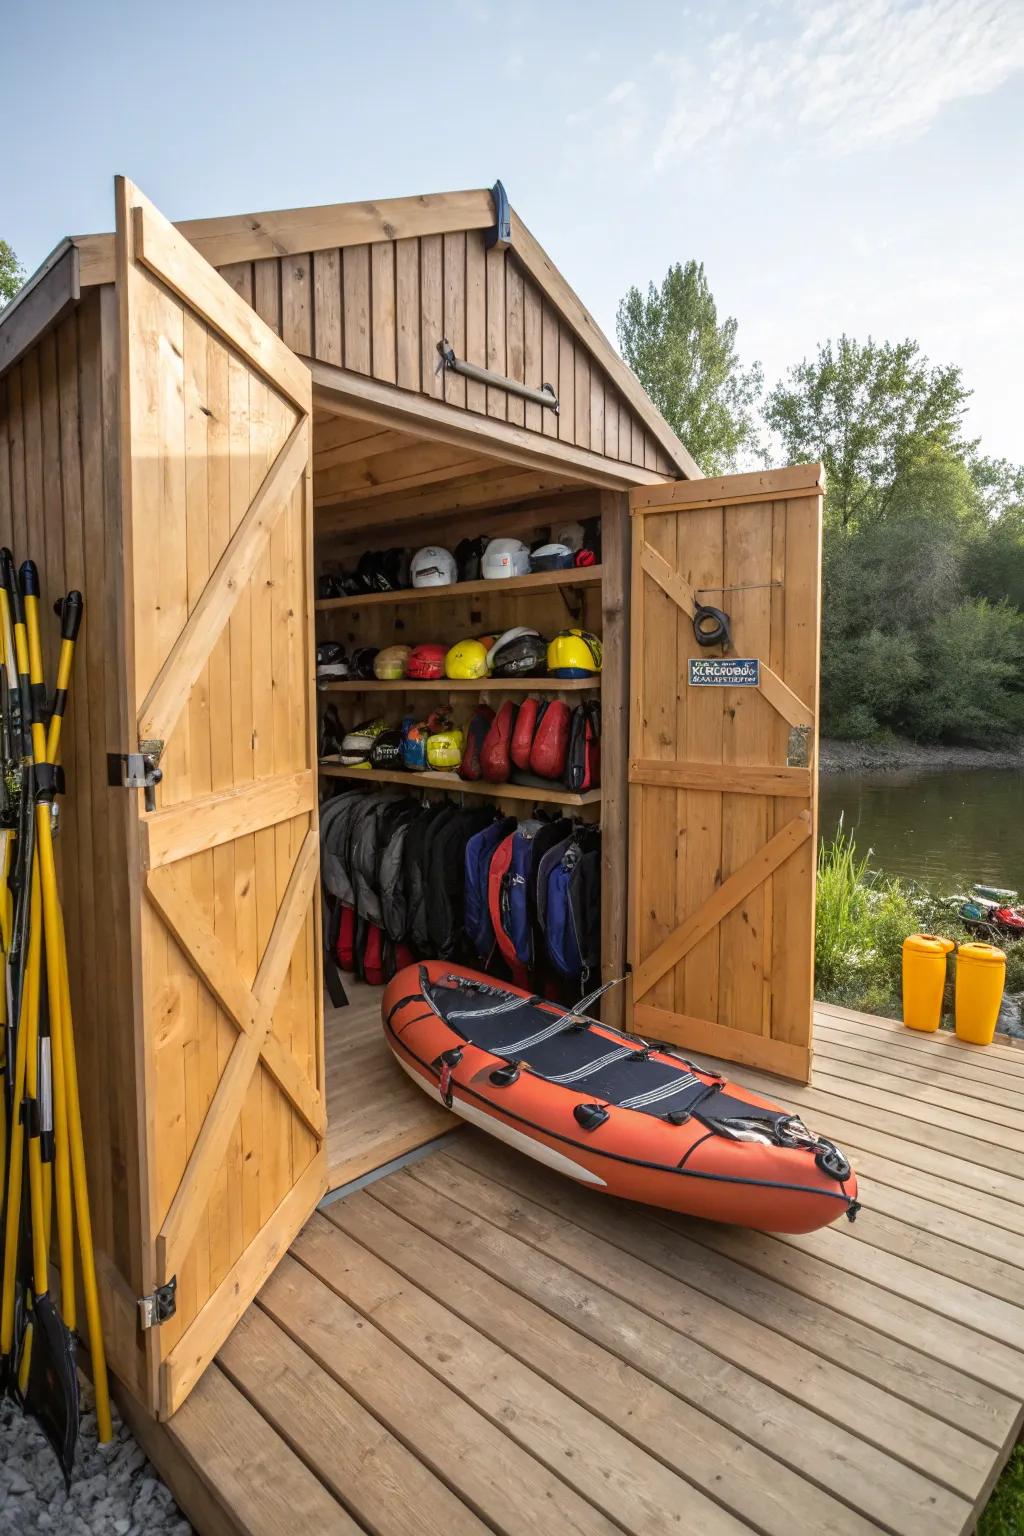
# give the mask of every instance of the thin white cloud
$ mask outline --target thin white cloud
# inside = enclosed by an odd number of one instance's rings
[[[716,36],[704,56],[664,51],[654,60],[670,77],[673,99],[656,137],[655,164],[661,169],[711,139],[720,145],[755,135],[770,137],[806,133],[825,153],[846,154],[877,143],[920,135],[954,101],[994,91],[1024,67],[1024,9],[1019,0],[863,0],[858,4],[789,0],[767,12],[749,14],[744,27]]]
[[[616,84],[606,95],[604,99],[605,105],[614,106],[624,101],[635,90],[635,82],[631,80],[625,80]]]

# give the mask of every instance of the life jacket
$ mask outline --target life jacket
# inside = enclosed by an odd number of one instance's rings
[[[589,701],[580,704],[573,710],[569,728],[563,781],[567,789],[574,793],[583,793],[600,785],[600,708],[594,703]]]
[[[488,876],[488,905],[497,947],[508,966],[514,982],[519,986],[527,983],[526,969],[517,958],[514,942],[507,926],[510,870],[514,834],[510,833],[498,844],[491,859]]]
[[[529,696],[520,704],[513,731],[510,746],[510,756],[513,766],[522,771],[528,771],[530,766],[530,755],[539,716],[543,713],[544,705],[537,697]]]
[[[394,819],[382,844],[377,882],[378,886],[382,925],[389,940],[396,945],[405,940],[408,924],[408,911],[403,870],[405,845],[410,826],[423,812],[423,805],[416,805]]]
[[[428,895],[426,914],[431,953],[441,958],[451,958],[464,949],[465,847],[470,838],[489,824],[493,814],[491,808],[478,806],[458,810],[426,840],[426,888]]]
[[[571,713],[568,705],[562,700],[552,700],[547,702],[539,713],[534,732],[527,766],[530,772],[548,780],[560,780],[565,772]]]
[[[336,947],[336,957],[339,968],[345,972],[353,973],[356,968],[355,946],[356,932],[356,916],[354,908],[350,905],[340,905]]]
[[[437,835],[456,813],[456,807],[449,803],[432,808],[433,814],[414,823],[407,838],[404,861],[408,907],[407,940],[418,957],[428,957],[431,952],[429,920],[429,903],[433,900],[428,873],[431,865],[432,845]]]
[[[460,777],[468,781],[477,781],[482,777],[481,754],[483,746],[495,717],[494,709],[485,704],[478,704],[475,709],[465,732],[465,743],[459,769]]]
[[[488,900],[488,879],[492,859],[497,846],[514,831],[516,821],[513,816],[495,818],[488,825],[467,840],[464,855],[464,927],[471,949],[481,963],[486,964],[492,953],[496,941]]]
[[[507,782],[511,770],[511,743],[519,707],[512,701],[505,701],[501,706],[487,733],[480,755],[482,777],[489,782]]]
[[[548,955],[555,970],[583,994],[600,962],[600,834],[588,829],[571,839],[568,847],[551,870],[547,881],[545,907],[545,939]]]

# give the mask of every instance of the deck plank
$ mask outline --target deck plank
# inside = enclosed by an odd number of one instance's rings
[[[553,1470],[626,1530],[661,1536],[691,1527],[711,1536],[750,1528],[559,1391],[414,1286],[348,1236],[338,1224],[345,1218],[346,1199],[327,1209],[328,1222],[314,1219],[297,1239],[293,1251],[327,1283],[435,1374],[488,1416],[539,1461]]]
[[[488,1528],[453,1494],[416,1455],[391,1434],[276,1325],[259,1306],[251,1306],[218,1355],[218,1364],[334,1495],[362,1525],[372,1531],[395,1536],[483,1536]]]
[[[177,1416],[144,1436],[204,1536],[290,1536],[292,1529],[380,1536],[680,1536],[689,1529],[714,1536],[966,1536],[1024,1422],[1024,1050],[969,1047],[950,1034],[916,1035],[896,1023],[819,1004],[812,1081],[805,1088],[734,1066],[729,1075],[792,1107],[848,1151],[861,1179],[861,1216],[806,1236],[766,1235],[635,1206],[584,1190],[474,1131],[447,1138],[418,1161],[345,1195],[311,1219]],[[456,1122],[396,1069],[379,1030],[380,992],[353,984],[351,1007],[328,1014],[327,1049],[332,1185],[367,1171],[453,1127]]]
[[[981,1443],[958,1427],[967,1404],[980,1411],[982,1404],[969,1379],[927,1369],[927,1361],[900,1355],[889,1340],[865,1329],[868,1338],[855,1338],[864,1375],[838,1365],[845,1354],[846,1329],[839,1335],[834,1312],[790,1297],[782,1286],[761,1283],[739,1263],[725,1261],[634,1207],[594,1196],[584,1200],[572,1189],[568,1201],[560,1187],[532,1178],[533,1165],[509,1160],[503,1151],[468,1137],[433,1164],[455,1164],[496,1179],[506,1186],[505,1217],[519,1237],[606,1287],[690,1339],[696,1339],[750,1375],[810,1407],[899,1462],[900,1478],[907,1463],[963,1492],[976,1488],[990,1458]],[[950,1416],[948,1423],[921,1408],[931,1390]],[[911,1402],[893,1392],[900,1379],[914,1394]],[[1004,1409],[1010,1418],[1014,1407],[999,1400],[989,1408]],[[485,1192],[477,1186],[469,1197],[482,1201]],[[488,1215],[501,1209],[492,1193]],[[451,1180],[453,1198],[463,1188]],[[423,1179],[428,1171],[414,1168],[411,1172]]]
[[[506,1247],[490,1278],[463,1256],[472,1240],[465,1210],[411,1179],[397,1178],[388,1189],[369,1193],[363,1206],[353,1201],[337,1214],[345,1229],[410,1280],[600,1418],[745,1519],[778,1536],[799,1531],[812,1536],[870,1530],[861,1517],[772,1458],[751,1439],[695,1405],[691,1398],[704,1396],[703,1408],[720,1408],[721,1366],[707,1351],[704,1364],[706,1387],[677,1397],[650,1376],[594,1342],[588,1330],[571,1321],[557,1319],[508,1281],[513,1256]],[[561,1268],[562,1295],[574,1292],[575,1311],[582,1312],[579,1279]],[[521,1244],[520,1273],[532,1263],[539,1272],[538,1256]],[[446,1228],[458,1251],[438,1240]],[[776,1399],[773,1410],[784,1419],[787,1405]],[[641,1335],[647,1320],[636,1317],[634,1330]],[[747,1410],[750,1425],[760,1417],[757,1407]],[[770,1412],[763,1414],[760,1433],[765,1431]],[[596,1298],[587,1295],[588,1312]],[[388,1202],[383,1212],[374,1201]]]
[[[298,1261],[286,1257],[260,1295],[260,1306],[324,1369],[405,1444],[415,1444],[418,1456],[501,1536],[534,1536],[538,1526],[551,1521],[568,1536],[615,1536],[616,1527],[564,1483],[541,1466],[481,1414],[446,1387]],[[516,1498],[509,1499],[509,1487],[516,1487]]]

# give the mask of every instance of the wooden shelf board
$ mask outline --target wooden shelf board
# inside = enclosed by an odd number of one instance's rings
[[[419,692],[423,691],[483,693],[500,690],[539,693],[558,691],[597,691],[600,687],[600,677],[576,679],[555,678],[543,676],[513,678],[422,680],[410,679],[390,680],[364,679],[329,682],[317,685],[320,692],[345,692],[361,694],[381,692]]]
[[[467,581],[441,587],[413,588],[394,591],[316,600],[315,607],[319,612],[389,604],[408,604],[434,600],[489,595],[527,594],[531,592],[543,592],[555,587],[576,587],[599,584],[602,578],[602,566],[576,568],[566,571],[539,572],[506,579]]]
[[[319,766],[320,776],[372,783],[403,784],[411,788],[434,788],[485,796],[497,799],[512,799],[555,803],[573,807],[579,807],[600,803],[602,790],[596,789],[580,794],[574,794],[556,785],[546,788],[530,785],[463,780],[455,773],[432,770],[416,772],[351,768],[322,759]]]

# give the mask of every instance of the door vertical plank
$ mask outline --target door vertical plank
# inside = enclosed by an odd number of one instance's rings
[[[691,790],[679,792],[680,825],[685,828],[686,856],[680,863],[677,890],[677,913],[696,911],[712,894],[722,878],[722,793]],[[723,712],[719,690],[688,687],[688,661],[703,654],[687,617],[677,610],[679,689],[679,737],[684,761],[720,764],[723,758]],[[723,510],[710,509],[687,515],[680,559],[681,572],[695,590],[705,589],[705,600],[719,606],[724,597],[714,589],[723,585]],[[680,1013],[715,1020],[719,1015],[719,934],[717,928],[703,938],[675,969],[675,1008]]]

